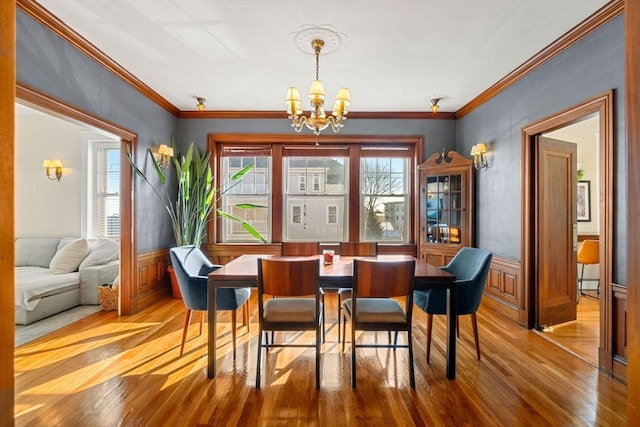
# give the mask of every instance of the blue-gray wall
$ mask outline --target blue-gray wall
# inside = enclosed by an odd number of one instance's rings
[[[472,145],[483,140],[490,144],[489,169],[476,174],[476,245],[492,251],[498,256],[520,260],[521,178],[521,132],[522,128],[545,117],[581,103],[608,90],[614,89],[614,171],[615,176],[614,229],[614,282],[626,284],[626,192],[624,88],[625,77],[624,72],[625,56],[624,47],[624,16],[619,16],[566,50],[475,110],[457,121],[457,148],[460,153],[469,153]]]
[[[348,119],[339,134],[344,135],[367,135],[422,136],[424,143],[423,152],[426,158],[435,152],[440,152],[443,148],[454,151],[456,142],[456,120],[382,120],[360,119]],[[206,147],[207,133],[251,133],[274,134],[290,134],[294,133],[286,116],[286,112],[283,111],[283,119],[246,119],[242,120],[206,119],[180,119],[180,137],[182,146],[194,141],[200,148]],[[322,141],[322,134],[333,134],[331,130],[327,128],[320,136],[320,142]],[[304,129],[303,134],[312,135],[311,131]]]
[[[18,9],[16,33],[17,81],[58,99],[70,105],[136,133],[138,137],[137,158],[144,159],[146,149],[169,141],[170,136],[178,132],[178,119],[110,72],[22,12]],[[138,179],[137,198],[138,212],[137,216],[138,252],[142,253],[170,246],[174,240],[168,215],[151,190]],[[154,173],[143,160],[144,170]]]

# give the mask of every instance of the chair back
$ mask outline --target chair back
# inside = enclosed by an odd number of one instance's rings
[[[340,242],[340,256],[378,256],[378,246],[377,242]]]
[[[409,296],[410,298],[413,292],[415,266],[415,260],[399,261],[381,261],[375,260],[355,259],[353,265],[353,293],[356,298],[364,298],[371,297],[375,298]]]
[[[316,255],[320,254],[320,246],[319,242],[282,242],[281,247],[281,255],[286,256],[309,256]]]
[[[185,305],[192,310],[207,310],[207,274],[219,267],[212,264],[200,249],[192,245],[187,246],[175,247],[170,249],[170,254],[171,260]]]
[[[587,239],[582,242],[578,250],[577,255],[577,262],[581,264],[599,264],[599,240],[591,240]]]
[[[318,283],[319,281],[319,259],[298,260],[274,259],[258,258],[258,286],[259,300],[262,301],[262,295],[267,295],[280,297],[291,296],[303,296],[316,295],[319,291]]]
[[[492,257],[492,253],[484,249],[467,247],[463,247],[446,266],[441,268],[456,276],[458,302],[458,314],[469,314],[477,311],[482,297],[489,270]]]

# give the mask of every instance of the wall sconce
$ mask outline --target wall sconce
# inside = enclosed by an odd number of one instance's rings
[[[488,163],[484,157],[484,155],[487,151],[485,143],[479,143],[471,147],[471,153],[470,153],[473,157],[474,165],[475,169],[479,170],[481,169],[485,169],[488,167]]]
[[[204,101],[205,103],[205,98],[201,97],[196,97],[197,102],[196,106],[199,112],[200,111],[204,111],[205,107],[206,107]]]
[[[433,113],[437,113],[439,109],[439,105],[438,104],[441,99],[442,101],[442,98],[441,97],[438,97],[431,99],[431,110]]]
[[[159,167],[163,168],[167,168],[170,163],[171,157],[173,157],[173,148],[168,146],[162,143],[158,148],[157,153],[157,162]]]
[[[62,165],[60,159],[47,159],[43,161],[42,167],[44,167],[46,176],[51,180],[57,180],[59,181],[62,175]]]

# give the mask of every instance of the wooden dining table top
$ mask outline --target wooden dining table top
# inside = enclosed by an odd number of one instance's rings
[[[291,256],[244,254],[209,274],[209,282],[217,287],[225,287],[225,284],[231,285],[233,281],[255,286],[257,279],[257,258],[282,259],[320,259],[320,281],[324,287],[342,286],[349,287],[353,274],[353,259],[364,259],[385,262],[411,260],[416,258],[406,255],[381,255],[369,257],[360,256],[356,257],[350,256],[334,256],[332,264],[324,264],[322,255],[308,256]],[[440,287],[446,288],[451,287],[455,279],[454,275],[427,263],[416,260],[415,271],[415,289]]]

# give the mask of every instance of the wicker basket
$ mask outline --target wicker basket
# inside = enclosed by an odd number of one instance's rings
[[[98,287],[98,292],[99,302],[103,310],[118,310],[118,292],[119,288],[113,288],[109,285],[103,285]]]

